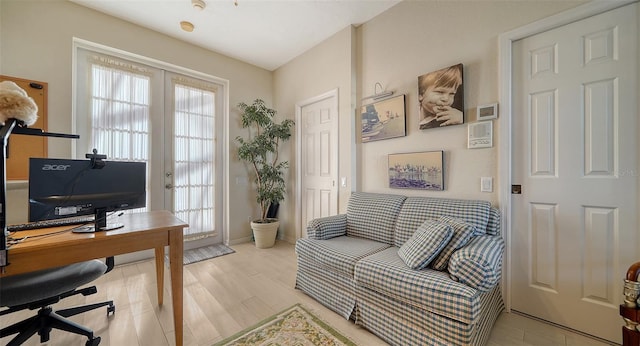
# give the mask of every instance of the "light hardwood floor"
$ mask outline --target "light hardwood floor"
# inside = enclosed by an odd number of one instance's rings
[[[294,288],[296,264],[293,245],[279,241],[274,248],[258,250],[251,244],[232,245],[236,253],[184,266],[184,345],[211,345],[296,303],[301,303],[359,345],[367,346],[386,345],[379,338],[343,319]],[[165,275],[165,305],[158,308],[155,281],[155,268],[152,260],[142,262],[119,266],[95,282],[99,293],[86,297],[78,296],[69,298],[57,304],[58,308],[112,299],[116,306],[116,315],[106,318],[106,307],[71,318],[92,329],[102,338],[101,346],[174,345],[174,340],[168,270]],[[503,313],[496,323],[488,345],[492,346],[505,345],[606,345],[594,340],[512,313]],[[32,337],[25,345],[85,345],[86,338],[54,330],[48,343],[40,344],[37,336]],[[32,315],[31,310],[0,317],[0,325],[4,326]],[[0,339],[0,345],[5,345],[9,341],[9,337]]]

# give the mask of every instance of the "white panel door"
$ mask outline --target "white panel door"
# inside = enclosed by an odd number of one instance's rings
[[[618,307],[622,300],[622,285],[627,267],[638,259],[638,184],[637,99],[638,95],[637,4],[633,4],[515,42],[513,48],[513,115],[513,184],[522,184],[522,195],[513,195],[512,236],[512,309],[599,337],[620,343],[622,320],[618,314]]]
[[[338,122],[337,95],[332,94],[300,107],[300,124],[302,132],[301,139],[301,153],[299,166],[301,170],[301,228],[300,237],[307,237],[306,226],[311,219],[333,215],[337,214],[338,189],[337,185],[338,167]]]

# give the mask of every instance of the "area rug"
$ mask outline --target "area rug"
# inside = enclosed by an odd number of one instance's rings
[[[232,253],[236,252],[222,243],[213,245],[197,248],[184,251],[183,256],[183,264],[185,265],[198,262]],[[165,257],[168,263],[168,256]]]
[[[341,334],[326,323],[301,306],[299,303],[282,312],[266,319],[256,325],[238,333],[214,345],[215,346],[245,346],[250,345],[255,346],[278,345],[297,345],[304,346],[308,345],[339,346],[356,346],[356,344]]]

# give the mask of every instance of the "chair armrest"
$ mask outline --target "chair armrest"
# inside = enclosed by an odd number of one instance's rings
[[[314,219],[310,221],[307,226],[307,234],[310,239],[324,240],[340,236],[346,235],[347,217],[346,213],[337,215]]]
[[[448,268],[450,275],[453,280],[458,281],[478,290],[484,292],[491,290],[498,284],[501,278],[502,268],[502,261],[504,249],[504,240],[499,236],[484,235],[476,237],[467,245],[454,253],[450,259]]]

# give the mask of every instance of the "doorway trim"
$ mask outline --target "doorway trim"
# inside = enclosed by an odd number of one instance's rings
[[[499,137],[499,177],[505,177],[500,179],[499,193],[500,209],[502,217],[501,225],[502,233],[506,246],[502,277],[503,287],[503,295],[505,303],[506,311],[511,312],[511,278],[510,274],[511,268],[511,217],[512,145],[512,79],[512,48],[513,42],[549,30],[636,2],[639,0],[621,0],[619,1],[593,1],[542,19],[499,35],[499,98],[501,114],[499,122],[501,131]]]
[[[295,109],[296,109],[296,131],[296,180],[297,182],[295,192],[295,226],[296,224],[295,240],[301,238],[302,234],[302,212],[302,160],[302,154],[301,150],[302,146],[302,129],[301,122],[302,116],[301,112],[303,107],[320,101],[326,99],[333,98],[335,102],[334,106],[339,114],[339,90],[337,88],[296,103]],[[340,153],[336,153],[336,161],[339,162],[338,157]],[[340,175],[338,165],[338,176]]]

